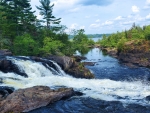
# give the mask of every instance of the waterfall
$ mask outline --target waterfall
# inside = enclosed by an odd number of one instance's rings
[[[0,86],[10,86],[15,88],[16,89],[22,88],[26,88],[38,85],[48,86],[52,88],[60,87],[64,86],[65,87],[70,87],[74,88],[74,90],[82,92],[84,97],[88,97],[109,101],[120,101],[124,103],[133,103],[144,104],[148,105],[148,100],[147,102],[144,98],[149,95],[150,95],[150,89],[149,84],[145,83],[141,81],[135,81],[131,82],[125,81],[117,81],[106,79],[79,79],[72,77],[68,75],[61,69],[57,63],[50,61],[55,67],[56,68],[54,68],[47,64],[43,64],[42,62],[37,62],[27,57],[25,58],[21,58],[7,57],[7,59],[12,61],[17,66],[21,72],[25,73],[29,76],[28,77],[24,77],[19,75],[12,72],[6,73],[4,73],[0,71]],[[47,59],[42,59],[43,61]]]

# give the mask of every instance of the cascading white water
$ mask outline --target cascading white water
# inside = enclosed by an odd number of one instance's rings
[[[75,90],[79,91],[85,94],[84,96],[93,98],[98,99],[110,101],[114,100],[118,100],[123,102],[126,103],[134,103],[145,104],[149,103],[143,99],[150,94],[150,89],[149,85],[140,81],[129,82],[127,81],[115,81],[107,79],[90,79],[92,80],[86,79],[78,79],[67,75],[61,70],[63,72],[62,76],[56,75],[55,75],[49,70],[41,64],[41,63],[28,60],[24,60],[9,58],[9,60],[12,60],[20,69],[20,70],[25,72],[28,76],[28,78],[23,77],[19,75],[12,73],[6,73],[0,72],[0,79],[1,77],[3,82],[4,83],[0,84],[2,86],[11,86],[17,89],[20,88],[25,88],[34,86],[38,85],[42,85],[52,87],[63,86],[67,87],[71,87]],[[59,68],[58,65],[54,64]]]

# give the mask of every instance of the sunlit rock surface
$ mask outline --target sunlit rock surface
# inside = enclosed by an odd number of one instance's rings
[[[11,112],[16,113],[23,112],[27,112],[34,109],[44,106],[49,105],[47,104],[52,103],[61,99],[65,97],[68,97],[72,95],[74,91],[73,90],[72,88],[61,88],[57,90],[53,90],[46,86],[35,86],[33,87],[24,89],[20,89],[11,94],[4,100],[0,102],[0,113],[6,113]]]

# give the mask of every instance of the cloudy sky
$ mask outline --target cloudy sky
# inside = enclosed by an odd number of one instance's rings
[[[111,33],[124,30],[130,28],[135,21],[135,24],[141,26],[146,25],[150,25],[150,0],[51,0],[51,3],[54,3],[55,5],[53,8],[53,15],[57,18],[61,17],[61,23],[62,25],[66,25],[68,27],[68,31],[70,31],[70,29],[85,29],[85,33],[90,34],[96,34]],[[31,0],[31,4],[33,8],[33,10],[36,10],[35,5],[39,6],[41,4],[36,0]],[[41,18],[37,10],[35,14],[39,17],[37,18]]]

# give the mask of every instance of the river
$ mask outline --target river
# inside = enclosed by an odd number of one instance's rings
[[[87,68],[91,70],[94,74],[96,78],[91,80],[87,79],[80,79],[74,78],[66,74],[61,70],[59,66],[58,67],[61,72],[57,74],[53,73],[41,64],[40,63],[31,61],[26,58],[26,60],[16,58],[8,57],[8,59],[13,61],[17,65],[19,66],[22,71],[26,73],[30,77],[26,78],[13,73],[6,73],[0,72],[1,78],[3,78],[3,82],[0,86],[12,86],[16,89],[21,88],[25,88],[37,85],[41,85],[48,86],[52,88],[61,87],[72,87],[76,91],[82,92],[84,94],[80,96],[75,96],[70,98],[66,100],[61,100],[45,107],[40,108],[29,112],[30,113],[150,113],[150,106],[149,101],[144,98],[150,95],[150,87],[149,83],[150,73],[150,69],[145,68],[141,67],[135,68],[130,68],[120,63],[118,60],[107,55],[103,55],[102,51],[98,48],[95,48],[91,50],[84,56],[87,57],[87,61],[96,62],[95,66],[87,66]],[[12,78],[18,78],[16,79],[10,79]]]

